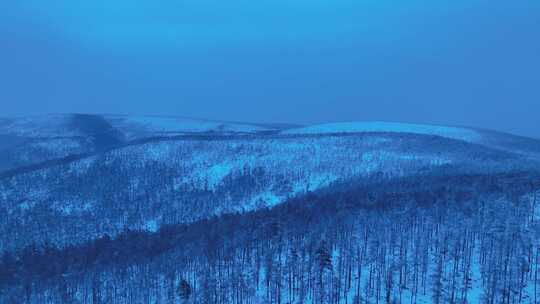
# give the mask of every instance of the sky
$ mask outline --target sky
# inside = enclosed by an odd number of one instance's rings
[[[61,0],[27,0],[23,1],[0,1],[0,116],[19,116],[52,113],[105,113],[180,116],[236,121],[310,124],[343,121],[387,121],[480,127],[540,138],[540,0],[462,0],[444,1],[422,0],[399,1],[381,0],[105,0],[82,1]]]

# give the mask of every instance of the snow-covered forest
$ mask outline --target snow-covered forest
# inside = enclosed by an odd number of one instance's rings
[[[470,129],[381,123],[312,126],[304,128],[171,120],[109,116],[58,117],[58,124],[45,124],[35,119],[0,122],[0,132],[14,144],[3,144],[1,155],[7,155],[0,171],[0,273],[0,303],[373,303],[540,303],[540,141],[488,131]]]

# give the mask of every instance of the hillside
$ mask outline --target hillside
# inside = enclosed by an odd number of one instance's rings
[[[382,122],[346,122],[342,123],[333,123],[316,125],[298,128],[294,128],[282,131],[283,134],[343,134],[366,133],[406,133],[424,135],[430,135],[453,139],[487,146],[493,148],[519,153],[538,160],[540,159],[540,141],[534,139],[523,137],[487,130],[471,128],[428,125],[402,123]]]
[[[148,116],[104,115],[92,114],[57,114],[53,115],[4,119],[0,119],[0,172],[18,168],[73,155],[93,153],[125,145],[137,140],[148,138],[179,135],[208,133],[217,134],[251,134],[263,132],[275,132],[285,126],[277,125],[261,125],[225,122],[186,118]]]
[[[66,122],[27,128],[25,132],[4,132],[5,136],[24,138],[47,135],[48,145],[55,146],[52,138],[83,138],[93,143],[45,161],[40,153],[23,165],[0,173],[0,232],[10,237],[0,239],[0,251],[5,251],[4,273],[0,273],[0,292],[4,283],[7,296],[24,293],[20,279],[26,276],[38,288],[30,293],[31,303],[48,303],[46,294],[81,302],[99,289],[102,302],[131,302],[120,293],[129,292],[147,298],[149,303],[171,297],[170,292],[184,280],[193,288],[206,284],[217,294],[194,291],[192,302],[276,303],[290,301],[296,303],[337,302],[358,298],[427,303],[436,295],[435,290],[444,289],[443,298],[463,299],[470,292],[475,299],[497,297],[512,289],[512,303],[519,303],[525,297],[532,300],[534,281],[532,269],[538,272],[540,260],[535,260],[540,230],[540,211],[535,202],[540,189],[539,141],[485,130],[386,123],[354,123],[279,129],[269,127],[183,120],[106,116],[77,117],[76,126],[66,129]],[[513,270],[495,278],[493,269],[501,269],[500,255],[510,256]],[[522,274],[523,256],[527,256],[527,276],[520,285],[498,283],[497,279],[514,280]],[[123,269],[131,279],[106,292],[108,282],[123,280],[115,269]],[[520,242],[519,249],[504,251],[511,240]],[[154,281],[151,293],[141,292],[149,284],[134,278]],[[438,276],[442,285],[433,287],[427,277]],[[46,260],[51,261],[52,268],[32,268]],[[320,268],[321,254],[330,264]],[[18,129],[13,122],[2,130]],[[19,256],[19,263],[11,261],[10,256]],[[300,285],[285,288],[287,281]]]
[[[333,183],[366,178],[379,175],[389,178],[406,176],[428,171],[480,173],[493,173],[527,169],[536,165],[520,155],[446,138],[405,133],[364,133],[344,136],[294,136],[284,135],[247,137],[243,136],[178,137],[159,139],[106,151],[19,174],[5,175],[0,181],[0,215],[7,219],[0,228],[4,231],[19,231],[18,237],[0,241],[0,248],[18,247],[34,242],[50,242],[60,245],[79,242],[106,234],[115,235],[125,229],[157,229],[163,224],[185,223],[221,214],[247,211],[276,205],[291,197],[315,191]],[[45,229],[47,238],[42,238]]]

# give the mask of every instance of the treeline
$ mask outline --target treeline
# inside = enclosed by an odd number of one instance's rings
[[[225,215],[187,225],[164,226],[156,233],[125,231],[116,238],[104,237],[81,246],[63,248],[31,246],[15,254],[4,254],[0,266],[0,302],[7,303],[337,303],[540,303],[540,228],[537,205],[540,183],[538,176],[525,173],[495,175],[422,176],[390,181],[377,186],[365,184],[343,185],[294,199],[280,206],[249,213]]]

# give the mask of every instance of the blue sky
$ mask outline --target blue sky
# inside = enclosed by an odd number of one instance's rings
[[[311,123],[334,121],[373,120],[475,126],[540,137],[540,1],[458,0],[453,1],[321,0],[244,0],[222,1],[213,0],[109,1],[28,0],[0,2],[0,89],[1,116],[67,112],[119,113],[190,116],[239,121]]]

